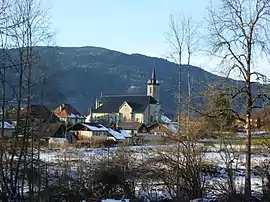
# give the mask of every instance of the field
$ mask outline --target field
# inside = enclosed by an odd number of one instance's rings
[[[232,137],[227,141],[223,142],[217,139],[213,139],[201,140],[200,143],[196,143],[196,147],[204,149],[202,153],[200,154],[202,159],[202,165],[206,165],[211,167],[215,170],[213,175],[205,174],[204,179],[207,185],[207,196],[204,197],[206,201],[214,201],[215,197],[220,192],[212,188],[219,186],[219,187],[226,186],[227,182],[227,174],[228,165],[233,170],[234,174],[235,185],[238,190],[242,190],[244,185],[245,165],[244,143],[245,139],[242,137]],[[69,162],[73,170],[76,170],[77,166],[82,162],[90,164],[94,161],[103,160],[113,158],[114,154],[121,150],[123,151],[138,164],[151,158],[166,153],[166,155],[176,155],[171,153],[177,146],[176,144],[160,145],[154,144],[156,145],[132,146],[122,146],[110,148],[77,148],[71,147],[60,149],[43,149],[40,156],[42,160],[48,163],[57,164],[60,162]],[[262,188],[263,182],[267,180],[265,176],[261,175],[260,170],[265,163],[270,161],[269,146],[270,137],[253,137],[252,140],[252,169],[253,171],[251,180],[253,193],[260,195],[262,192]],[[156,183],[155,188],[152,187],[151,196],[152,194],[157,198],[170,198],[165,187],[157,180]],[[146,195],[145,190],[139,181],[136,185],[136,195]],[[227,162],[231,160],[231,164]],[[167,165],[162,165],[166,167]]]

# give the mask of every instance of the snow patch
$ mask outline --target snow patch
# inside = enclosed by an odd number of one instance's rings
[[[121,200],[107,199],[101,201],[104,202],[128,202],[131,201],[127,199]]]
[[[92,131],[108,131],[108,128],[104,127],[103,125],[99,124],[98,124],[97,128],[96,126],[92,126],[87,124],[82,123],[82,125]]]
[[[113,129],[108,128],[108,132],[115,138],[118,140],[125,140],[126,139],[122,134],[118,132],[113,130]]]
[[[170,119],[166,116],[165,115],[161,115],[161,120],[165,123],[171,123],[172,122],[171,119]]]
[[[72,113],[67,116],[70,118],[85,118],[81,115],[77,114],[74,114]]]
[[[4,124],[4,129],[15,129],[15,127],[11,124],[5,121]],[[2,128],[2,122],[0,119],[0,128]]]

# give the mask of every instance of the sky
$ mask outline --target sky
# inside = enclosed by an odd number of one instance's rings
[[[208,15],[206,9],[209,4],[209,0],[43,0],[44,6],[49,9],[49,13],[52,21],[52,29],[55,34],[54,39],[55,45],[60,46],[76,47],[83,46],[97,46],[119,51],[130,54],[133,53],[145,54],[143,55],[165,58],[169,57],[170,47],[166,35],[169,31],[169,21],[170,15],[179,15],[192,16],[193,21],[199,23]],[[220,74],[220,69],[216,60],[201,54],[197,54],[192,61],[193,64],[213,73]]]

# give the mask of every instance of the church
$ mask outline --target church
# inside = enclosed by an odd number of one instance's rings
[[[87,117],[86,121],[97,120],[106,120],[110,123],[136,122],[143,124],[148,125],[152,123],[160,121],[161,111],[161,105],[159,101],[160,91],[160,85],[156,77],[156,72],[154,68],[152,74],[151,78],[147,84],[147,95],[120,95],[106,96],[102,96],[96,99],[95,110],[94,108],[88,117]]]

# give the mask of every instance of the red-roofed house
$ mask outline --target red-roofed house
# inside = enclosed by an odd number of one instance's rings
[[[270,116],[270,112],[269,108],[264,108],[266,109],[261,109],[253,110],[252,114],[251,115],[251,125],[252,129],[268,129],[269,131]],[[237,119],[236,122],[236,126],[239,128],[243,128],[245,127],[245,123]],[[245,119],[245,116],[243,115],[240,117],[243,119]]]
[[[72,124],[80,123],[85,121],[85,117],[73,107],[69,104],[62,104],[56,108],[53,112],[60,120],[61,121]]]

